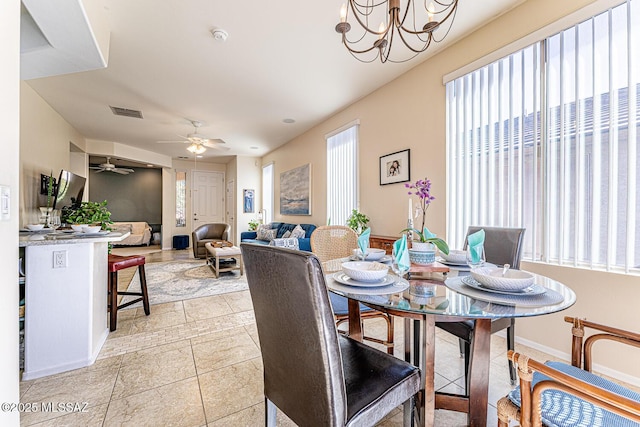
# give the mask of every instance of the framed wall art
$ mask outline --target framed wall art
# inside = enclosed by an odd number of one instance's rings
[[[384,185],[396,183],[406,182],[410,180],[410,149],[404,150],[385,155],[380,157],[379,169],[380,173],[380,185]]]
[[[311,215],[311,163],[280,173],[280,215]]]
[[[244,189],[243,192],[243,212],[246,213],[254,213],[254,209],[255,190],[251,189]]]

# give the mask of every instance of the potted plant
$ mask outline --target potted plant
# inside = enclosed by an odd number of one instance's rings
[[[252,219],[248,224],[249,226],[249,230],[247,231],[255,231],[257,228],[259,224],[259,221],[256,219]]]
[[[368,216],[364,214],[359,212],[357,209],[353,209],[351,215],[347,219],[346,225],[355,231],[357,235],[360,235],[368,226],[370,220]]]
[[[68,224],[87,224],[100,225],[103,230],[110,230],[109,224],[113,223],[110,218],[111,214],[107,209],[107,202],[106,200],[102,202],[90,202],[92,201],[83,202],[76,208],[67,209],[63,210],[63,221]]]
[[[433,251],[435,256],[435,250],[432,249],[434,244],[439,250],[445,254],[449,254],[449,249],[447,243],[442,239],[437,237],[428,231],[425,226],[426,212],[430,204],[436,198],[430,194],[431,186],[431,181],[426,178],[409,184],[405,184],[405,187],[413,191],[408,192],[409,195],[417,195],[419,198],[419,204],[416,210],[416,216],[421,214],[422,220],[420,229],[410,227],[401,231],[404,232],[413,232],[419,239],[412,242],[412,249],[417,252],[426,252]]]

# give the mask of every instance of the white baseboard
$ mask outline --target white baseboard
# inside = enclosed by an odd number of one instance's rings
[[[596,372],[621,381],[636,387],[640,387],[640,378],[615,370],[599,364],[594,363],[592,369]],[[558,350],[524,338],[516,337],[515,342],[548,354],[559,359],[570,362],[572,356],[568,353],[562,352]],[[506,339],[506,331],[503,330],[495,334]]]

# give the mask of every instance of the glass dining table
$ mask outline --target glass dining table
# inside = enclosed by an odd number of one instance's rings
[[[341,264],[347,259],[336,259],[323,263],[327,285],[330,291],[349,299],[349,337],[362,340],[362,331],[359,303],[404,319],[404,355],[406,360],[420,367],[424,386],[416,405],[418,425],[433,426],[436,408],[468,413],[468,426],[485,426],[487,421],[490,351],[491,320],[498,318],[517,318],[544,315],[564,310],[575,303],[576,295],[568,286],[544,276],[535,275],[535,284],[529,294],[518,295],[489,292],[476,287],[465,269],[450,268],[437,263],[432,266],[412,266],[408,280],[397,278],[396,282],[383,287],[367,286],[351,286],[340,276],[342,269]],[[435,367],[435,322],[458,322],[464,320],[475,320],[474,337],[471,347],[470,362],[466,395],[437,392],[434,387]],[[405,418],[414,415],[405,413]]]

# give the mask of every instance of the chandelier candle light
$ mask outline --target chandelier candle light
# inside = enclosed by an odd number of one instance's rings
[[[362,62],[372,62],[379,57],[382,63],[389,61],[398,63],[408,61],[427,49],[432,42],[439,42],[443,40],[451,29],[457,10],[458,0],[434,0],[427,5],[427,0],[423,0],[423,6],[413,0],[347,0],[340,10],[340,22],[336,25],[335,30],[342,35],[342,43],[353,56]],[[348,39],[347,35],[352,26],[348,21],[350,17],[357,23],[358,31],[353,39]],[[392,48],[396,35],[399,40],[392,56]],[[443,27],[440,37],[436,37],[434,33]],[[448,20],[449,26],[444,25]]]

